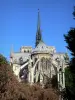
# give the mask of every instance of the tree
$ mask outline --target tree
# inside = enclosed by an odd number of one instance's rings
[[[51,80],[52,87],[54,88],[58,88],[57,76],[58,75],[54,75]]]
[[[71,29],[68,33],[67,35],[64,35],[66,43],[67,43],[67,47],[71,53],[72,57],[70,61],[70,67],[72,72],[75,73],[75,66],[74,68],[75,64],[75,44],[74,46],[75,40],[75,28],[71,28]]]
[[[68,98],[71,98],[67,100],[75,100],[75,28],[71,28],[68,32],[68,34],[65,34],[64,37],[67,44],[67,48],[68,48],[71,54],[72,58],[70,60],[69,66],[66,70],[66,90]],[[75,5],[74,7],[74,13],[73,11],[74,21],[75,19]],[[69,83],[69,81],[70,81],[70,82]]]
[[[15,74],[13,74],[11,66],[9,65],[5,57],[1,55],[0,56],[0,100],[58,100],[58,94],[56,93],[57,92],[51,89],[43,89],[39,86],[34,84],[35,85],[31,86],[23,82],[19,83],[17,79],[16,80],[16,76],[13,75]]]
[[[1,54],[0,55],[0,65],[3,64],[8,64],[8,63],[5,57]]]
[[[9,66],[8,62],[5,57],[0,54],[0,100],[26,100],[26,96],[25,98],[26,94],[25,96],[23,88],[22,86],[18,81],[14,75],[12,71],[12,69],[10,65]]]
[[[74,5],[74,9],[73,14],[75,20],[75,7]]]

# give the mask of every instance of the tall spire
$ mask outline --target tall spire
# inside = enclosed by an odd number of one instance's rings
[[[37,29],[38,31],[40,28],[40,12],[38,8],[38,18]]]
[[[11,46],[10,57],[12,57],[13,51],[13,45]]]
[[[40,43],[38,42],[42,41],[42,37],[40,25],[40,13],[38,8],[38,19],[37,26],[36,39],[35,47]]]

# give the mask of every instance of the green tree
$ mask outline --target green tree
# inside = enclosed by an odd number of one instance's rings
[[[26,96],[25,98],[26,94],[25,96],[23,88],[22,86],[18,81],[14,75],[12,71],[12,69],[10,65],[9,66],[8,62],[4,56],[0,54],[0,100],[26,100]]]
[[[65,34],[64,37],[67,44],[67,48],[68,48],[70,52],[72,57],[71,57],[70,61],[69,66],[70,67],[66,68],[66,89],[68,97],[69,100],[75,100],[75,28],[71,28],[68,32],[68,34]],[[74,21],[75,19],[75,7],[74,5],[73,17],[74,15]]]
[[[75,7],[74,5],[74,9],[73,14],[75,20]]]
[[[73,86],[73,81],[72,74],[69,67],[68,67],[66,68],[65,69],[65,78],[66,78],[65,82],[66,86],[71,87]]]
[[[8,63],[5,57],[1,54],[0,55],[0,65],[3,64],[8,64]]]

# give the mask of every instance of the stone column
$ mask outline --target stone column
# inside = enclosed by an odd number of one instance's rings
[[[59,80],[60,90],[61,92],[62,87],[63,83],[62,85],[62,72],[59,72]]]
[[[43,77],[40,73],[40,84],[43,84]]]
[[[37,82],[39,78],[40,68],[40,60],[37,64],[38,69],[36,69],[36,79],[35,77],[36,82]]]
[[[38,70],[40,73],[41,69],[41,61],[39,61],[38,64]]]
[[[35,82],[39,81],[38,80],[38,75],[36,73]]]
[[[59,89],[59,72],[57,72],[57,76],[58,86]]]
[[[32,67],[31,70],[31,86],[34,82],[34,72]]]
[[[31,75],[32,77],[31,72],[32,66],[31,62],[31,58],[29,58],[28,70],[29,71],[28,76],[28,82],[32,83],[31,82]]]
[[[21,80],[19,76],[19,74],[17,77],[19,82],[21,82]]]
[[[28,82],[30,82],[30,71],[28,74]]]
[[[52,69],[53,65],[51,68],[51,79],[52,77]]]
[[[63,60],[63,88],[65,88],[65,64]]]
[[[65,71],[63,71],[63,88],[65,88]]]
[[[39,62],[39,71],[41,72],[40,75],[40,84],[43,84],[43,78],[42,74],[44,69],[43,66],[44,68],[43,63],[44,62],[40,62],[41,60]]]

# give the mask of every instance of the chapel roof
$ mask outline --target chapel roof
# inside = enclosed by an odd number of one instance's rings
[[[32,50],[32,53],[49,53],[50,50],[49,49],[47,45],[42,41],[40,41],[38,45],[37,44],[36,48]]]
[[[20,58],[24,59],[23,60],[24,63],[28,58],[29,60],[30,53],[23,53],[19,52],[17,53],[13,53],[12,55],[13,59],[13,63],[18,63],[19,65],[20,61]]]

